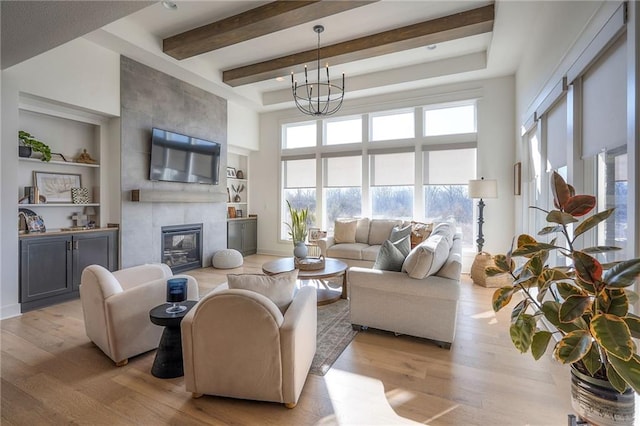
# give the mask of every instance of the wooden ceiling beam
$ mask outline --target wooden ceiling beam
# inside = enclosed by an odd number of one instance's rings
[[[484,33],[492,31],[495,12],[494,3],[486,6],[380,33],[355,39],[320,48],[321,61],[330,61],[330,65],[335,65],[443,42]],[[234,87],[284,76],[294,71],[294,67],[306,63],[313,65],[317,59],[317,48],[261,62],[223,71],[223,82]]]
[[[179,60],[195,56],[227,46],[235,44],[314,20],[355,8],[373,3],[379,0],[367,1],[298,1],[278,0],[213,23],[178,34],[163,40],[163,52]]]

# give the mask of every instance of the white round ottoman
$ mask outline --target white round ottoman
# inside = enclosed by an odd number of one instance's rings
[[[238,251],[234,249],[224,249],[215,253],[212,259],[212,263],[214,268],[221,269],[228,269],[235,268],[239,267],[243,265],[243,259],[242,254]]]

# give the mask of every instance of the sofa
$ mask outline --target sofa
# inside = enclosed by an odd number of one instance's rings
[[[441,347],[449,349],[455,336],[460,284],[462,249],[461,235],[454,232],[451,226],[444,234],[436,226],[430,237],[415,247],[403,262],[401,271],[394,271],[357,267],[348,268],[347,276],[350,298],[350,320],[355,329],[364,329],[368,327],[434,340]]]
[[[317,243],[323,256],[339,259],[351,266],[370,267],[374,265],[381,246],[389,237],[394,227],[411,224],[401,220],[360,218],[336,221],[333,235],[319,239]]]

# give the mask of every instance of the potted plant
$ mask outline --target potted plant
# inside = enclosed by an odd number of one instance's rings
[[[575,191],[557,172],[553,172],[551,183],[555,210],[547,211],[538,207],[531,207],[544,212],[550,225],[543,228],[537,235],[559,234],[562,239],[553,238],[550,243],[540,242],[530,235],[520,235],[515,246],[507,254],[494,256],[495,265],[486,269],[488,277],[508,273],[513,277],[513,284],[497,289],[493,296],[493,308],[496,312],[505,307],[513,300],[517,302],[511,313],[510,335],[514,346],[523,353],[530,350],[535,360],[541,358],[552,341],[553,355],[556,360],[572,366],[572,404],[580,416],[590,421],[592,415],[612,416],[615,424],[633,424],[633,390],[640,393],[640,357],[632,338],[640,338],[640,317],[631,313],[628,306],[638,297],[630,289],[640,274],[640,259],[601,264],[594,255],[620,249],[612,246],[600,246],[576,249],[576,239],[608,218],[615,209],[609,209],[595,214],[579,222],[579,218],[591,212],[596,205],[596,197],[589,195],[575,195]],[[625,405],[621,413],[608,413],[613,407],[604,407],[607,397],[602,397],[602,389],[597,389],[599,397],[588,403],[584,392],[608,385],[611,389],[611,406]],[[568,259],[568,266],[549,267],[547,263],[550,251],[558,251]],[[515,257],[524,258],[524,264],[516,266]]]
[[[307,249],[305,242],[307,235],[307,228],[308,208],[300,209],[300,210],[293,208],[287,199],[287,204],[291,218],[291,223],[285,223],[289,229],[289,236],[291,236],[294,246],[294,256],[298,258],[305,258],[307,255]]]
[[[45,161],[47,162],[51,160],[51,152],[50,147],[41,141],[37,140],[34,136],[29,133],[19,129],[19,141],[21,144],[19,147],[19,157],[30,157],[32,151],[39,152],[42,154],[41,161]],[[27,148],[29,149],[23,149],[23,147]]]

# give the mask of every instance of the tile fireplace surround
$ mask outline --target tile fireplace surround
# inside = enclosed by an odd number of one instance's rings
[[[163,201],[139,202],[131,201],[131,190],[192,193],[197,194],[226,188],[224,173],[218,186],[188,184],[169,182],[154,182],[149,180],[150,144],[152,127],[162,128],[184,134],[190,134],[222,144],[221,158],[227,159],[227,104],[226,100],[121,55],[120,71],[121,75],[121,195],[122,199],[121,222],[121,268],[148,263],[161,262],[161,227],[190,224],[202,224],[203,266],[211,266],[211,257],[217,251],[226,248],[226,200],[195,202],[169,202]],[[225,170],[226,160],[220,163],[220,170]]]

